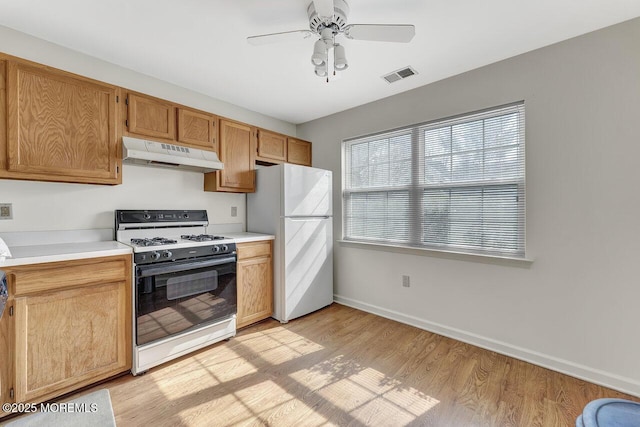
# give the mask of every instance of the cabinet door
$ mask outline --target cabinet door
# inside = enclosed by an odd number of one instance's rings
[[[26,63],[6,61],[6,77],[7,139],[0,144],[6,146],[6,163],[3,168],[7,177],[60,181],[100,183],[118,184],[119,164],[116,128],[117,118],[117,96],[119,88],[74,76],[68,73]]]
[[[269,317],[273,314],[273,284],[272,261],[271,256],[261,256],[256,258],[239,259],[237,265],[237,290],[238,294],[237,311],[237,327],[239,328]],[[268,242],[268,249],[270,254],[270,242]]]
[[[262,129],[258,130],[257,149],[257,160],[285,162],[287,159],[287,138],[286,136],[266,131]]]
[[[218,151],[217,142],[217,133],[218,129],[217,122],[217,117],[213,115],[183,108],[177,108],[177,141],[199,148],[209,150]]]
[[[128,288],[125,282],[118,282],[15,298],[15,397],[18,402],[46,399],[105,378],[127,369],[128,350],[127,339],[130,335],[127,329],[130,325],[128,305]]]
[[[216,172],[205,174],[205,191],[250,192],[255,192],[255,170],[256,128],[246,124],[220,119],[220,137],[218,154],[224,165],[224,169]]]
[[[301,165],[310,166],[312,165],[311,148],[311,142],[304,141],[292,138],[288,138],[287,143],[287,162]]]
[[[127,99],[128,106],[127,111],[127,120],[129,133],[145,136],[175,140],[175,108],[172,104],[153,98],[140,95],[139,94],[129,93]]]

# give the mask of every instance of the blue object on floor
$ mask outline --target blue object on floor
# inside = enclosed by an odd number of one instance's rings
[[[588,403],[585,407],[582,414],[576,419],[576,427],[640,427],[640,403],[622,399],[605,398],[598,399]]]

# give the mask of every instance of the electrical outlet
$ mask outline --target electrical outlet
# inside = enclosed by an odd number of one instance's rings
[[[406,275],[403,275],[402,278],[402,286],[405,287],[410,287],[410,276]]]
[[[231,216],[233,217],[237,217],[237,207],[233,206],[232,208],[231,206]]]
[[[0,220],[11,219],[12,219],[12,204],[10,203],[3,203],[1,204],[0,205]]]

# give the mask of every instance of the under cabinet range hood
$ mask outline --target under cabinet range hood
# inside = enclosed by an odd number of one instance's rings
[[[123,163],[137,164],[158,167],[172,168],[202,172],[211,172],[223,169],[223,165],[215,152],[177,145],[123,136]]]

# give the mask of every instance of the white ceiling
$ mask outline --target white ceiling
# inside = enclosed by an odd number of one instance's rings
[[[246,36],[309,28],[306,11],[309,0],[0,0],[0,24],[233,104],[295,124],[301,123],[424,85],[469,70],[600,28],[640,16],[640,0],[349,0],[351,11],[348,23],[411,24],[416,25],[416,36],[410,44],[370,42],[342,39],[350,66],[337,80],[328,83],[314,74],[310,59],[315,38],[275,45],[251,46],[246,41]],[[390,85],[380,76],[408,65],[414,67],[420,74]]]

